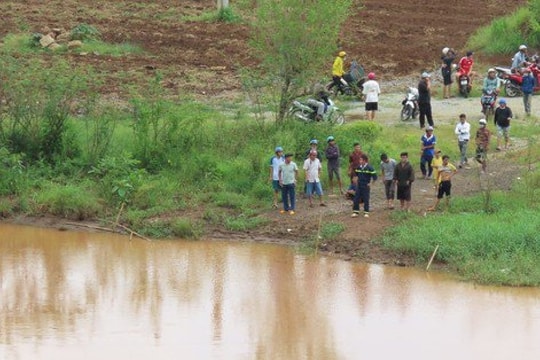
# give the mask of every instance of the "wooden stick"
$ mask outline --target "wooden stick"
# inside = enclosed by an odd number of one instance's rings
[[[117,215],[115,223],[113,225],[113,229],[115,229],[115,227],[119,224],[119,220],[122,212],[124,208],[125,202],[123,202],[122,201],[121,206]]]
[[[426,271],[428,271],[431,265],[432,261],[433,261],[439,247],[439,245],[437,245],[434,250],[432,254],[430,259],[426,268]]]
[[[106,228],[92,225],[77,223],[67,222],[64,224],[74,226],[83,227],[100,230],[104,231],[111,232],[115,233],[116,231],[110,228]]]

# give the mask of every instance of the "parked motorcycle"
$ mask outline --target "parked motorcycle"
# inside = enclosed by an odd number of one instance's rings
[[[418,116],[419,112],[418,99],[419,96],[418,89],[414,87],[409,87],[404,100],[402,101],[401,120],[406,121],[410,119],[414,119]]]
[[[488,90],[488,91],[483,93],[480,100],[482,107],[482,112],[485,116],[486,120],[487,119],[494,116],[496,100],[497,98],[497,94],[496,92],[492,90]]]
[[[461,74],[458,80],[459,84],[459,92],[462,96],[466,98],[468,97],[471,90],[470,79],[471,78],[467,75],[465,74]]]
[[[309,104],[307,100],[303,101],[294,100],[290,108],[288,113],[289,117],[293,118],[298,119],[307,123],[316,122],[317,107]],[[343,111],[339,109],[331,99],[328,99],[330,104],[326,106],[326,110],[322,117],[322,121],[326,121],[334,124],[341,125],[344,123],[345,119]]]
[[[497,72],[497,76],[503,79],[503,84],[506,97],[515,97],[523,95],[521,88],[523,75],[518,72],[512,72],[510,68],[504,67],[494,67]],[[536,81],[535,83],[534,92],[540,92],[540,70],[536,64],[537,63],[531,63],[528,67]]]

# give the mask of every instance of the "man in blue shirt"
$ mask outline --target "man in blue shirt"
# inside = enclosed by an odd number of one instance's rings
[[[436,143],[436,138],[433,132],[433,126],[428,126],[425,131],[427,132],[421,137],[421,158],[420,165],[422,174],[425,179],[431,179],[433,170],[431,163],[434,156],[434,150]]]

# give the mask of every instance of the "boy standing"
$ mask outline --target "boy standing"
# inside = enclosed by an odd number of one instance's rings
[[[396,165],[396,161],[392,158],[388,158],[387,154],[381,154],[381,161],[380,165],[381,169],[381,176],[382,176],[385,188],[385,192],[387,203],[387,209],[394,209],[394,204],[393,206],[395,191],[395,185],[393,180],[394,176],[394,170]]]
[[[401,204],[401,210],[409,211],[411,198],[411,188],[412,184],[415,179],[414,175],[414,171],[411,165],[408,160],[408,152],[402,152],[400,156],[402,160],[396,166],[394,170],[394,181],[397,185],[397,199],[399,199]]]
[[[476,155],[475,159],[482,165],[482,172],[486,172],[487,162],[487,152],[489,148],[489,144],[491,136],[491,132],[486,128],[487,122],[485,119],[480,119],[479,124],[480,128],[477,131],[475,140],[477,148],[476,149]]]
[[[439,170],[439,169],[443,164],[443,158],[441,155],[441,149],[440,151],[439,149],[435,151],[435,155],[431,162],[431,166],[433,169],[434,188],[437,189],[440,182],[438,178]]]
[[[428,211],[435,211],[441,199],[446,195],[446,207],[449,208],[449,203],[451,192],[451,179],[457,171],[454,165],[449,162],[449,156],[445,154],[442,158],[443,163],[438,172],[438,191],[436,203],[435,202],[434,206],[429,208]]]
[[[431,163],[434,156],[434,150],[436,143],[436,138],[433,132],[433,126],[428,126],[425,131],[425,134],[421,138],[421,158],[420,165],[422,174],[424,177],[424,179],[431,179],[433,170]],[[427,169],[425,168],[427,164]]]
[[[282,191],[283,209],[279,212],[284,213],[289,212],[290,216],[295,214],[295,191],[296,181],[298,173],[298,168],[296,164],[292,160],[292,154],[289,153],[285,155],[285,159],[284,163],[280,165],[279,170],[279,183],[281,187]]]
[[[468,143],[470,139],[470,124],[466,120],[466,114],[460,114],[458,123],[455,128],[455,134],[457,135],[460,154],[460,161],[459,168],[461,168],[465,165],[467,169],[468,162],[467,155],[466,156]]]
[[[322,199],[323,192],[322,191],[322,187],[320,181],[320,175],[322,167],[321,163],[317,157],[317,151],[312,150],[309,155],[308,159],[304,160],[303,168],[305,172],[305,178],[307,185],[307,193],[310,207],[313,207],[312,198],[314,193],[318,194],[320,201],[320,206],[326,206]]]
[[[369,210],[370,190],[371,184],[377,180],[377,176],[376,172],[370,164],[368,163],[368,159],[367,155],[363,154],[360,157],[360,162],[359,166],[355,169],[355,173],[358,178],[357,188],[353,202],[353,212],[352,217],[359,217],[359,208],[360,200],[362,200],[364,205],[364,217],[369,217]]]
[[[333,193],[333,180],[335,175],[338,183],[340,194],[343,194],[343,190],[341,178],[340,173],[340,151],[338,145],[337,145],[333,136],[328,136],[327,141],[328,145],[325,151],[325,155],[328,161],[327,164],[328,175],[330,188],[330,193]]]
[[[511,109],[507,105],[505,98],[499,100],[499,106],[495,111],[494,118],[494,122],[497,127],[498,134],[497,139],[497,146],[496,150],[499,151],[501,150],[501,141],[503,137],[505,142],[504,149],[508,149],[509,143],[509,136],[510,122],[513,115]]]
[[[275,156],[272,156],[270,160],[270,175],[269,179],[272,184],[274,194],[273,201],[273,207],[277,209],[278,205],[278,194],[281,189],[279,183],[279,167],[285,160],[283,156],[283,147],[279,146],[275,148]]]

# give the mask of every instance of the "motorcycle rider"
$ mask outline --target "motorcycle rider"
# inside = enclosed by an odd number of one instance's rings
[[[528,50],[526,45],[523,44],[519,46],[519,51],[514,55],[511,68],[511,71],[521,73],[521,68],[527,66],[528,57],[527,52]]]
[[[317,108],[317,111],[315,119],[317,121],[321,121],[326,110],[330,103],[328,96],[330,95],[328,93],[321,84],[316,84],[314,88],[314,98],[309,98],[307,101],[308,105],[312,106]]]
[[[334,61],[332,69],[332,77],[333,81],[327,90],[331,90],[336,85],[338,89],[342,89],[343,83],[344,82],[343,75],[345,74],[344,67],[344,60],[347,55],[345,51],[340,51]]]
[[[487,76],[484,78],[482,91],[484,95],[485,94],[489,93],[490,91],[496,93],[494,94],[498,95],[500,91],[500,80],[496,75],[496,71],[494,68],[490,68],[489,70],[488,68]]]
[[[442,54],[441,58],[442,62],[441,67],[441,71],[443,79],[443,97],[446,99],[450,98],[451,92],[452,74],[452,64],[455,59],[456,55],[454,49],[448,47],[442,48]]]
[[[463,75],[467,75],[469,79],[469,86],[472,86],[473,79],[472,78],[475,73],[472,69],[473,69],[474,61],[473,57],[474,53],[472,51],[468,51],[465,56],[461,58],[458,65],[458,69],[456,73],[456,81],[459,88],[459,78]]]

